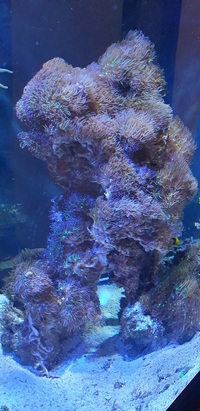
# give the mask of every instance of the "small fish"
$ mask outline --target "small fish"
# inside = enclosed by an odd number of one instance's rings
[[[177,237],[175,237],[174,240],[174,245],[177,246],[180,244],[180,239]]]

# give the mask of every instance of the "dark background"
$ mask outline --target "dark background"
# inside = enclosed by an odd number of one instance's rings
[[[0,259],[17,254],[23,248],[45,247],[49,224],[48,216],[52,198],[62,191],[53,185],[45,165],[20,148],[17,137],[21,127],[15,116],[14,107],[27,83],[41,67],[44,62],[56,56],[61,57],[74,66],[84,67],[99,57],[112,42],[118,41],[126,35],[129,30],[141,29],[155,44],[158,61],[164,70],[168,91],[166,102],[172,105],[174,111],[192,131],[198,143],[200,128],[199,114],[200,104],[200,63],[198,57],[200,53],[200,5],[198,0],[60,0],[0,0],[0,67],[12,69],[13,75],[1,73],[0,82],[9,86],[7,90],[0,89],[0,204],[21,204],[27,218],[25,223],[18,223],[5,227],[0,238]],[[185,227],[184,236],[199,236],[199,231],[195,229],[194,222],[200,219],[198,197],[186,208],[184,221]],[[198,148],[192,165],[194,174],[199,178],[199,148]]]

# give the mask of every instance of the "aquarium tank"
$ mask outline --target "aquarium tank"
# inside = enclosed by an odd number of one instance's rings
[[[167,411],[200,371],[200,195],[198,190],[200,142],[200,2],[196,0],[5,0],[0,1],[0,136],[0,197],[0,333],[1,337],[0,386],[0,411],[96,411]]]

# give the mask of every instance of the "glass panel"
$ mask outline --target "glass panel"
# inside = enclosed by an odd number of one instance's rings
[[[199,338],[200,324],[200,228],[199,163],[200,31],[199,27],[200,7],[198,0],[160,0],[50,0],[2,0],[0,7],[0,86],[1,134],[0,165],[1,169],[0,236],[0,331],[1,335],[0,388],[0,409],[6,411],[41,410],[92,411],[100,408],[106,411],[165,411],[200,370]]]

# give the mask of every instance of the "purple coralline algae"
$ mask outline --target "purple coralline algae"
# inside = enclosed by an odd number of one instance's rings
[[[162,287],[156,274],[160,268],[160,262],[170,248],[172,239],[180,236],[182,229],[182,215],[184,206],[195,196],[197,185],[189,167],[195,147],[191,134],[178,117],[173,116],[171,107],[164,102],[165,82],[162,71],[156,62],[154,46],[140,31],[130,32],[122,42],[111,45],[98,61],[84,68],[73,67],[60,58],[55,58],[47,62],[27,85],[16,107],[17,115],[27,131],[21,132],[19,136],[21,147],[27,147],[32,154],[46,163],[54,182],[63,188],[63,195],[54,199],[50,215],[51,225],[46,249],[38,259],[23,262],[16,266],[7,282],[7,292],[11,302],[4,315],[4,329],[2,340],[4,351],[14,351],[23,363],[28,364],[44,374],[59,361],[64,341],[75,335],[81,335],[86,323],[97,320],[101,313],[97,290],[98,280],[106,273],[117,284],[123,287],[125,296],[121,315],[122,339],[133,339],[138,345],[142,326],[138,321],[141,316],[143,324],[143,345],[155,346],[150,342],[155,335],[167,340],[166,310],[154,308],[162,303],[156,290]],[[197,282],[191,284],[187,278],[185,287],[179,288],[179,296],[187,286],[199,294]],[[141,314],[135,314],[136,303]],[[162,289],[165,298],[170,298]],[[136,324],[137,336],[133,331]],[[175,282],[168,293],[176,286]]]

